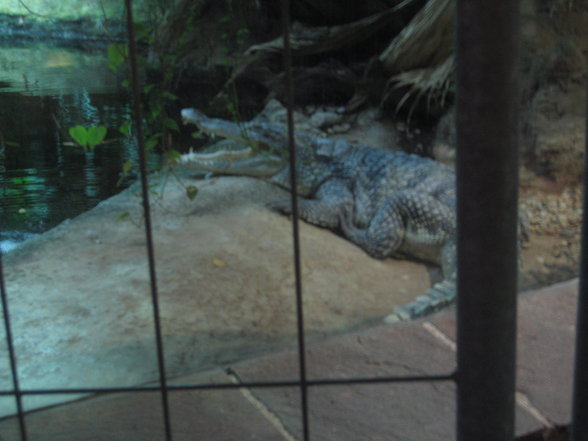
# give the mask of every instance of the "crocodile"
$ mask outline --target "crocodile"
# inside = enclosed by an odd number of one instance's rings
[[[456,295],[456,207],[455,174],[453,169],[434,160],[402,152],[384,150],[319,136],[301,131],[295,133],[297,161],[297,184],[296,193],[300,218],[309,223],[336,231],[377,259],[394,258],[410,258],[441,266],[444,280],[435,284],[412,302],[398,307],[384,320],[388,322],[417,318],[439,310],[453,302]],[[287,160],[288,142],[284,125],[258,119],[240,123],[209,117],[195,109],[190,108],[180,111],[184,124],[194,124],[204,133],[222,137],[243,147],[238,150],[221,149],[212,153],[189,153],[182,155],[180,162],[205,172],[219,174],[246,175],[264,179],[285,189],[290,189],[290,167]],[[269,203],[269,207],[284,214],[292,214],[291,199]]]

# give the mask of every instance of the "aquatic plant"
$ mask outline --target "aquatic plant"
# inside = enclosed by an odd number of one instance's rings
[[[87,151],[93,151],[95,147],[103,142],[107,132],[107,128],[104,126],[94,126],[87,128],[81,125],[77,125],[69,129],[69,133],[75,142]]]

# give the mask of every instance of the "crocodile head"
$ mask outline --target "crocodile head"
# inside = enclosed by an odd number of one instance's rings
[[[216,145],[215,151],[208,153],[196,153],[192,152],[182,155],[180,162],[189,166],[200,170],[219,174],[242,175],[264,178],[269,178],[279,172],[287,163],[286,159],[273,148],[271,127],[266,128],[257,124],[254,131],[252,122],[244,123],[239,123],[208,117],[194,108],[182,109],[181,114],[184,124],[194,124],[204,133],[214,137],[227,138]]]
[[[243,175],[264,178],[275,184],[285,188],[290,188],[290,168],[288,164],[288,144],[286,128],[282,125],[265,121],[234,122],[210,117],[193,108],[181,110],[181,115],[185,124],[194,124],[203,132],[209,135],[223,137],[240,146],[237,150],[225,148],[228,144],[218,144],[218,150],[212,153],[189,153],[182,156],[181,162],[191,167],[210,172],[222,174]],[[301,196],[309,196],[323,182],[329,171],[328,161],[332,156],[331,151],[323,146],[328,140],[298,133],[295,140],[297,160],[297,193]],[[328,154],[317,154],[317,150],[328,150]]]
[[[210,135],[229,139],[242,144],[249,146],[253,149],[276,154],[284,154],[287,150],[287,144],[283,126],[281,125],[263,121],[254,120],[246,122],[235,122],[214,118],[208,117],[196,109],[192,108],[187,108],[180,111],[184,124],[194,124],[204,133]]]

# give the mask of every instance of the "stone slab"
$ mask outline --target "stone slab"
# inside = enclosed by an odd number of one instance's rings
[[[160,441],[165,439],[160,393],[143,392],[111,395],[92,398],[30,413],[26,418],[28,439],[34,441]],[[215,440],[220,441],[288,441],[244,396],[237,388],[232,390],[172,391],[169,395],[170,415],[173,441]],[[15,418],[0,421],[0,441],[20,441],[20,436]],[[231,380],[222,373],[203,378],[186,378],[183,382],[213,383],[227,383]]]
[[[568,424],[571,420],[571,412],[575,342],[576,332],[576,309],[578,290],[577,280],[524,295],[519,303],[518,375],[517,379],[518,389],[526,395],[534,406],[551,422],[557,424]]]
[[[517,391],[525,396],[519,398],[519,409],[524,406],[524,413],[519,412],[517,424],[522,421],[522,415],[531,416],[540,427],[550,424],[568,424],[571,419],[571,410],[577,294],[578,290],[578,280],[572,280],[541,289],[520,294],[518,305],[517,355]],[[442,313],[431,318],[432,324],[453,341],[456,339],[455,315]]]
[[[448,382],[309,386],[308,391],[309,427],[312,441],[407,440],[455,439],[455,384]],[[530,400],[527,407],[518,400],[516,434],[521,435],[544,428],[545,422],[569,422],[568,397],[572,361],[569,342],[573,342],[577,281],[519,296],[519,390]],[[450,311],[416,321],[395,324],[352,333],[307,345],[307,375],[310,380],[382,376],[443,374],[452,372],[455,367],[455,351],[451,343],[455,336],[455,315]],[[302,439],[301,395],[299,387],[276,387],[272,388],[253,388],[244,392],[237,390],[214,390],[170,393],[170,400],[174,440],[210,439],[219,440],[277,440],[296,441]],[[149,441],[161,440],[162,428],[159,394],[142,393],[104,396],[31,413],[26,418],[35,441],[80,439],[92,441],[138,439]],[[298,358],[295,351],[286,351],[231,365],[229,372],[178,378],[174,383],[187,384],[293,380],[299,378]],[[0,421],[0,440],[18,441],[15,419]],[[547,375],[563,383],[563,387],[545,380]]]
[[[413,440],[454,439],[455,417],[455,387],[452,381],[441,382],[322,386],[310,386],[308,393],[310,437],[313,441],[330,440]],[[403,323],[354,334],[309,347],[307,358],[309,379],[334,379],[381,376],[435,375],[451,373],[455,366],[455,354],[438,341],[417,322]],[[275,356],[267,357],[232,367],[241,381],[256,381],[269,378],[296,379],[298,374],[297,354],[290,352]],[[251,392],[274,413],[297,439],[301,439],[300,406],[300,392],[296,389],[256,389]]]

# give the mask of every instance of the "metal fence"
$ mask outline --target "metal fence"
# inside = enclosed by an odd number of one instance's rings
[[[10,322],[10,313],[0,255],[0,288],[13,390],[0,392],[0,396],[13,396],[16,402],[21,440],[28,440],[22,397],[38,394],[61,394],[133,392],[160,392],[166,441],[172,440],[168,393],[176,390],[298,387],[300,391],[303,439],[310,440],[307,394],[309,388],[348,384],[454,381],[457,386],[457,440],[462,441],[505,441],[514,439],[517,246],[517,191],[518,179],[517,150],[518,92],[517,75],[519,2],[508,0],[485,2],[458,0],[457,17],[457,93],[458,111],[457,124],[458,146],[457,175],[458,207],[458,351],[456,371],[427,376],[409,377],[386,377],[308,380],[306,373],[304,319],[297,201],[292,193],[293,220],[292,224],[298,337],[298,380],[182,386],[169,385],[166,377],[161,331],[143,138],[142,121],[131,0],[126,1],[135,116],[140,158],[141,180],[159,376],[159,384],[153,387],[40,390],[24,390],[20,387]],[[572,436],[573,441],[588,440],[588,360],[588,290],[584,271],[582,271],[578,320]],[[296,169],[293,117],[293,85],[291,70],[289,0],[282,0],[282,22],[288,106],[288,136],[292,169]],[[588,222],[583,218],[582,269],[588,264]],[[296,173],[291,173],[291,188],[296,188]],[[487,213],[500,213],[500,220]],[[588,208],[585,197],[584,210]]]

